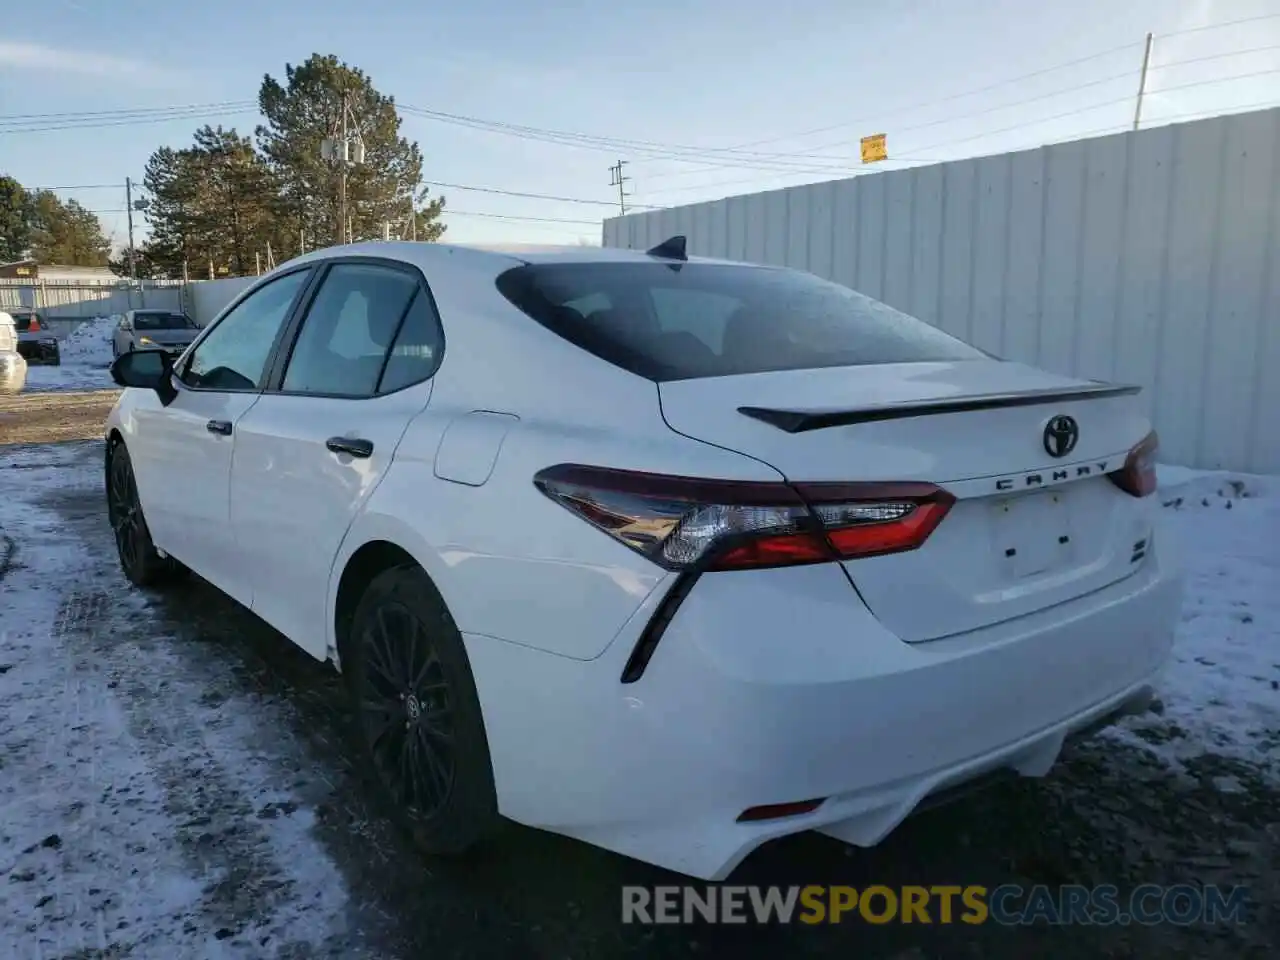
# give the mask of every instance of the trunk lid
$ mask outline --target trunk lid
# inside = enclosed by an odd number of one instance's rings
[[[845,562],[845,569],[870,610],[903,640],[914,642],[950,636],[1020,616],[1098,590],[1134,572],[1150,535],[1150,505],[1119,490],[1104,474],[1121,468],[1128,453],[1151,429],[1133,395],[1106,385],[1053,375],[1027,366],[994,359],[782,371],[660,383],[662,414],[676,432],[763,460],[792,481],[928,481],[945,487],[958,498],[951,510],[921,549]],[[1072,417],[1078,428],[1074,445],[1065,454],[1045,430],[1058,416]]]

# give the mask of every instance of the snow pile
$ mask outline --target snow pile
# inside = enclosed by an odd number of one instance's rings
[[[1158,472],[1165,523],[1163,531],[1186,575],[1184,602],[1172,659],[1160,688],[1164,713],[1142,718],[1118,734],[1130,742],[1141,742],[1175,764],[1207,753],[1242,761],[1280,779],[1280,611],[1280,478],[1223,472],[1206,472],[1162,466]]]
[[[30,364],[25,389],[29,392],[40,392],[109,389],[115,387],[109,376],[108,369],[113,360],[112,347],[112,335],[119,321],[119,316],[103,316],[86,321],[60,342],[61,366],[51,366]]]
[[[61,356],[64,364],[78,364],[105,367],[109,366],[113,360],[112,347],[112,336],[120,318],[117,316],[103,317],[92,318],[79,326],[61,342]]]

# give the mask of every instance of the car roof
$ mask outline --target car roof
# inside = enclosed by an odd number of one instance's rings
[[[500,270],[519,265],[540,263],[655,262],[645,251],[619,248],[571,245],[499,244],[452,244],[405,241],[371,241],[316,250],[289,261],[290,266],[348,256],[378,257],[404,261],[426,268],[439,265],[451,259],[474,266],[483,265]],[[732,264],[736,262],[690,256],[689,262]]]

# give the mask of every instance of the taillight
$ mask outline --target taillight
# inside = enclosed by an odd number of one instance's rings
[[[32,315],[29,322],[28,331],[31,332],[37,332],[41,330],[41,327],[38,318],[34,315]]]
[[[550,498],[666,570],[729,570],[797,565],[900,552],[920,547],[936,527],[955,500],[949,493],[928,483],[818,483],[791,485],[786,483],[711,480],[566,464],[545,469],[534,476],[535,485]]]
[[[1109,474],[1110,479],[1121,489],[1135,497],[1145,497],[1155,492],[1157,488],[1156,462],[1158,449],[1158,435],[1153,431],[1129,452],[1122,468]]]

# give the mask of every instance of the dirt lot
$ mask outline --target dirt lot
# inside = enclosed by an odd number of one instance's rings
[[[682,878],[545,833],[512,826],[487,854],[470,863],[425,862],[388,827],[358,770],[345,698],[335,674],[300,653],[253,616],[196,579],[160,595],[131,590],[119,574],[102,510],[100,429],[115,393],[38,394],[0,401],[1,491],[16,490],[24,502],[0,537],[0,801],[0,956],[93,957],[576,958],[851,958],[1231,958],[1274,956],[1280,877],[1280,792],[1246,763],[1207,757],[1174,771],[1144,749],[1103,738],[1075,745],[1045,781],[1017,780],[914,819],[875,849],[859,850],[813,835],[773,843],[748,860],[730,881],[739,884],[1021,884],[1116,884],[1122,892],[1145,883],[1247,885],[1253,907],[1246,925],[872,926],[857,921],[824,927],[624,926],[619,921],[622,884],[679,884]],[[6,619],[24,597],[33,600],[27,625]]]
[[[15,395],[0,395],[0,444],[48,443],[101,438],[103,434],[103,425],[120,392],[116,389],[78,392],[26,392]]]

